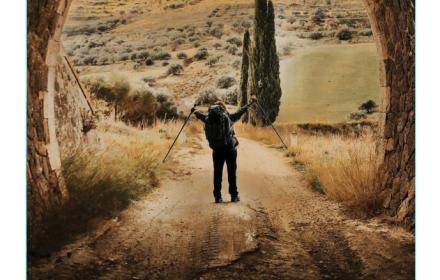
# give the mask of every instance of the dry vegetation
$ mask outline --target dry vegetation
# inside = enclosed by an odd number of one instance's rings
[[[161,177],[167,172],[167,165],[160,164],[173,138],[182,124],[180,121],[159,122],[155,127],[143,130],[127,126],[121,122],[105,121],[98,124],[96,141],[80,147],[73,156],[63,159],[63,170],[70,197],[62,209],[51,214],[50,223],[45,225],[39,238],[38,253],[50,252],[109,218],[113,218],[117,212],[126,208],[132,200],[137,199],[159,185]],[[194,139],[192,135],[200,133],[198,129],[192,128],[187,130],[187,138],[177,143],[177,147],[191,144]]]
[[[289,146],[289,151],[285,154],[292,158],[292,164],[300,171],[304,173],[313,190],[324,193],[332,199],[342,202],[356,215],[364,217],[374,215],[379,208],[380,202],[376,173],[377,169],[376,140],[375,133],[369,128],[362,128],[359,132],[343,133],[336,133],[332,131],[318,133],[314,130],[309,130],[292,125],[284,125],[277,126],[284,140]],[[278,138],[270,127],[254,127],[240,123],[236,125],[236,131],[238,135],[250,138],[278,148],[281,144]],[[297,144],[289,143],[289,136],[288,132],[294,130],[299,131]]]
[[[189,100],[193,100],[201,93],[209,89],[215,89],[214,93],[220,97],[228,95],[234,98],[238,83],[227,88],[217,87],[217,81],[223,77],[231,77],[238,81],[242,51],[242,38],[246,29],[252,30],[253,20],[253,0],[221,0],[165,1],[154,0],[141,2],[137,1],[103,0],[98,1],[76,0],[72,4],[63,34],[64,47],[83,76],[106,75],[111,72],[120,72],[128,74],[132,88],[139,86],[146,75],[155,79],[155,83],[148,83],[148,90],[164,90],[176,104],[178,111],[189,109]],[[277,48],[281,59],[294,55],[296,51],[314,45],[368,42],[372,42],[372,36],[366,12],[360,0],[346,0],[330,1],[308,0],[300,4],[284,0],[275,0]]]

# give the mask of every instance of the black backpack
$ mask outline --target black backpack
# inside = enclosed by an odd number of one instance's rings
[[[220,105],[214,105],[209,108],[208,112],[208,116],[205,125],[205,135],[211,149],[220,149],[233,146],[233,139],[232,124],[230,119],[227,113]]]

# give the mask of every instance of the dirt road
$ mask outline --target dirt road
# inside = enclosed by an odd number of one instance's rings
[[[181,150],[177,156],[178,162],[169,162],[169,166],[179,166],[171,171],[163,185],[141,201],[135,202],[126,211],[91,234],[67,246],[48,260],[29,268],[30,279],[413,279],[414,269],[414,240],[411,234],[397,227],[384,224],[377,220],[361,221],[347,217],[336,203],[329,201],[323,196],[310,191],[298,172],[294,170],[280,152],[246,139],[240,139],[238,166],[238,185],[242,202],[228,203],[227,184],[223,182],[223,197],[226,202],[222,204],[213,204],[212,189],[212,165],[210,152],[207,148],[199,149]]]

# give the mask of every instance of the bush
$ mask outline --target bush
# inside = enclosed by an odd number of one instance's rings
[[[220,61],[221,56],[217,56],[215,57],[209,58],[207,62],[206,61],[206,65],[209,65],[211,67],[217,63],[218,63],[219,59]]]
[[[136,90],[129,95],[126,99],[123,105],[123,113],[121,118],[125,123],[135,125],[144,124],[151,125],[153,120],[154,115],[154,111],[157,106],[155,98],[151,91],[145,90]]]
[[[318,40],[322,38],[323,37],[322,33],[318,32],[314,32],[312,33],[311,33],[309,38],[313,40]]]
[[[233,68],[235,69],[239,69],[241,65],[241,61],[239,60],[235,60],[232,64]]]
[[[167,52],[166,52],[161,49],[156,49],[151,56],[153,60],[167,60],[171,59],[171,55]]]
[[[214,28],[211,28],[208,32],[210,35],[219,39],[223,36],[224,32],[223,32],[222,28],[218,27]]]
[[[317,24],[319,24],[323,22],[326,16],[323,10],[319,9],[318,9],[312,17],[312,21]]]
[[[188,57],[186,53],[182,52],[181,52],[177,54],[177,58],[180,59],[186,59]]]
[[[365,114],[369,114],[373,113],[378,106],[377,105],[373,100],[369,100],[366,102],[361,104],[359,108],[358,109],[367,113]]]
[[[216,49],[220,49],[218,48],[222,47],[222,44],[218,42],[217,42],[213,44],[213,47]]]
[[[206,48],[204,47],[198,50],[194,56],[195,59],[198,60],[203,60],[207,58],[208,56],[208,52]]]
[[[361,113],[354,112],[356,113],[351,113],[350,115],[350,119],[353,120],[360,120],[361,118],[365,118],[365,114]]]
[[[146,83],[153,83],[157,80],[153,77],[147,76],[148,77],[143,77],[141,80]]]
[[[222,77],[217,81],[217,86],[218,88],[225,89],[231,87],[231,86],[236,84],[236,82],[235,78],[226,76]]]
[[[200,39],[200,37],[196,36],[192,36],[188,38],[188,41],[191,42],[199,41]]]
[[[119,55],[118,60],[120,61],[124,61],[129,60],[129,54],[125,53],[123,53]]]
[[[371,30],[363,30],[365,31],[360,31],[358,34],[361,36],[372,36],[373,34]]]
[[[237,105],[238,103],[238,93],[237,89],[233,89],[235,90],[230,91],[225,95],[223,99],[226,104],[233,105]]]
[[[178,75],[182,73],[183,71],[183,69],[182,65],[178,64],[171,64],[168,69],[167,71],[167,75]]]
[[[347,29],[342,29],[344,30],[339,31],[337,35],[337,36],[339,39],[340,40],[348,40],[352,39],[352,33],[351,31]]]
[[[97,63],[97,58],[94,56],[88,56],[84,57],[84,58],[82,62],[82,64],[87,65],[96,65]]]
[[[158,108],[156,112],[156,116],[161,119],[178,119],[179,117],[176,106],[175,105],[172,101],[169,101],[168,96],[162,94],[158,94],[156,98],[157,103],[159,104]]]
[[[126,79],[122,77],[117,76],[113,76],[109,82],[105,81],[104,79],[100,78],[86,82],[85,85],[93,96],[98,99],[103,100],[110,104],[114,105],[115,119],[118,117],[118,107],[123,103],[124,103],[127,96],[130,91],[130,85]]]
[[[154,61],[151,57],[147,57],[145,61],[145,64],[148,66],[154,65]]]
[[[144,60],[148,58],[150,55],[151,54],[147,51],[143,51],[139,53],[138,52],[137,58],[140,59]]]
[[[227,52],[232,55],[234,55],[238,52],[238,48],[234,45],[228,45],[227,48]]]
[[[213,89],[209,89],[201,92],[196,100],[196,103],[200,105],[211,105],[218,101],[219,101],[219,99]]]
[[[242,40],[240,38],[236,37],[232,37],[232,38],[227,39],[227,42],[231,44],[232,45],[236,45],[237,47],[241,47],[242,45]]]

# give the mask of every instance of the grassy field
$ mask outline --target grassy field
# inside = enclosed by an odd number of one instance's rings
[[[371,99],[377,102],[379,98],[379,79],[377,55],[375,44],[358,44],[356,45],[333,45],[314,47],[300,52],[292,59],[282,61],[280,67],[281,75],[280,75],[283,93],[279,118],[278,122],[293,122],[297,123],[310,122],[321,122],[330,123],[346,121],[351,112],[355,112],[361,103]]]

